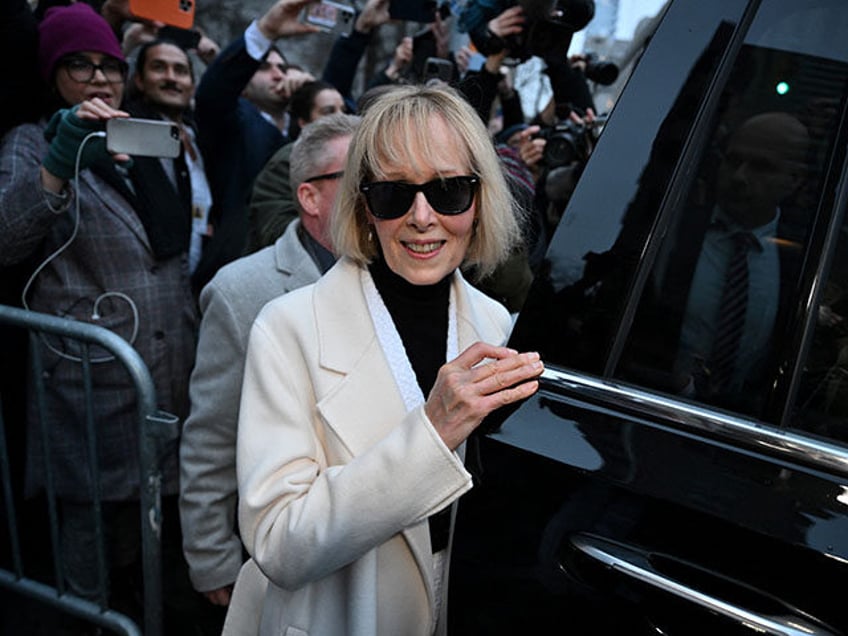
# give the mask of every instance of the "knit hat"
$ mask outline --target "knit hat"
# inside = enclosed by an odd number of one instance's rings
[[[510,137],[511,137],[515,134],[528,128],[528,124],[524,123],[519,123],[512,125],[501,131],[496,134],[495,138],[497,142],[502,143],[507,143]]]
[[[117,37],[107,22],[90,6],[82,1],[70,5],[53,7],[48,10],[39,25],[38,63],[41,74],[46,82],[50,83],[56,65],[61,58],[70,53],[86,51],[99,52],[124,61],[124,57]]]

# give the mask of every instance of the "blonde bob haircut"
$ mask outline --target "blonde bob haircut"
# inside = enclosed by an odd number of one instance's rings
[[[359,190],[360,183],[385,180],[388,171],[397,166],[407,166],[414,172],[428,172],[428,166],[438,166],[442,150],[430,137],[432,119],[440,118],[452,133],[456,144],[460,145],[469,173],[480,177],[480,186],[476,196],[476,227],[462,266],[475,266],[480,277],[487,275],[508,256],[521,237],[519,208],[515,206],[491,138],[479,116],[465,99],[453,89],[445,86],[401,85],[388,90],[369,105],[350,144],[347,161],[330,227],[332,241],[338,256],[347,256],[364,267],[379,254],[378,242],[371,228],[364,197]]]

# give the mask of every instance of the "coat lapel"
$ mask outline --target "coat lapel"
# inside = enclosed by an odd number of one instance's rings
[[[287,277],[287,289],[296,289],[314,282],[322,275],[319,269],[301,243],[298,234],[299,219],[295,219],[288,226],[281,237],[274,244],[274,256],[276,269]]]
[[[316,405],[321,415],[346,447],[352,457],[362,454],[388,434],[407,415],[403,400],[376,336],[360,283],[360,268],[346,258],[333,268],[316,285],[316,320],[318,325],[321,367],[346,375],[344,379]],[[434,597],[432,582],[432,558],[426,521],[401,531],[416,561],[431,604]],[[343,289],[342,293],[324,293],[325,285],[334,290]],[[332,282],[341,277],[340,284]]]
[[[353,456],[361,454],[389,432],[405,414],[403,402],[375,335],[373,326],[361,288],[359,266],[346,259],[332,268],[316,285],[315,292],[316,321],[318,329],[320,365],[327,370],[339,373],[345,376],[318,404],[319,411]]]

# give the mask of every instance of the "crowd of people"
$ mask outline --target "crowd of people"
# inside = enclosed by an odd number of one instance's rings
[[[404,37],[361,95],[352,95],[354,79],[374,32],[390,20],[389,0],[366,0],[351,34],[337,36],[323,70],[289,65],[276,41],[318,31],[299,18],[309,0],[278,0],[223,49],[204,34],[192,51],[159,33],[162,25],[134,19],[125,0],[85,3],[43,2],[34,10],[23,0],[4,9],[34,61],[9,75],[21,102],[4,124],[0,158],[0,258],[4,303],[104,326],[122,336],[140,353],[154,380],[159,407],[183,421],[180,440],[164,458],[163,506],[180,524],[162,537],[179,548],[165,552],[168,577],[185,570],[199,602],[181,609],[189,623],[220,632],[226,610],[228,633],[281,633],[287,626],[316,633],[437,633],[444,629],[450,529],[456,500],[472,486],[462,461],[464,442],[490,410],[531,396],[543,367],[537,354],[504,348],[512,313],[519,311],[550,234],[543,136],[536,133],[559,117],[591,122],[594,111],[578,67],[551,64],[581,90],[554,94],[558,107],[528,118],[503,66],[511,37],[521,33],[525,19],[518,5],[489,16],[486,32],[505,44],[491,45],[479,70],[470,70],[471,48],[448,50],[448,23],[437,15],[418,38]],[[45,343],[47,417],[57,443],[46,453],[33,429],[37,415],[27,399],[25,494],[38,493],[48,455],[57,483],[66,586],[82,598],[95,598],[97,582],[87,449],[80,359],[68,342]],[[132,387],[115,360],[106,355],[92,364],[106,535],[112,572],[138,562],[138,444]],[[107,120],[127,117],[166,120],[179,129],[180,151],[176,158],[110,155],[103,134]],[[451,64],[453,81],[428,80],[415,46]]]

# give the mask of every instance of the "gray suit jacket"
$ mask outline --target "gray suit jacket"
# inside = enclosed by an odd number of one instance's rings
[[[200,297],[202,318],[196,362],[190,381],[191,412],[184,428],[180,448],[180,510],[184,541],[184,552],[189,564],[192,583],[199,591],[209,591],[229,585],[235,581],[242,563],[242,545],[234,527],[237,490],[235,461],[237,424],[245,357],[249,332],[255,318],[265,303],[292,290],[314,282],[320,277],[320,271],[300,242],[297,231],[300,221],[295,219],[275,244],[254,254],[237,260],[222,268],[203,290]]]
[[[7,133],[0,151],[0,266],[32,259],[33,266],[46,263],[29,292],[30,309],[105,326],[129,341],[142,357],[153,378],[159,407],[182,418],[188,413],[188,380],[193,362],[197,314],[190,287],[188,261],[185,254],[162,260],[155,259],[143,224],[132,206],[118,191],[90,170],[81,171],[79,192],[74,194],[80,209],[79,228],[73,234],[77,214],[74,200],[66,211],[53,213],[40,184],[39,169],[48,147],[44,137],[44,125],[25,124]],[[51,452],[58,495],[83,501],[90,498],[89,460],[84,432],[84,394],[78,357],[68,347],[69,343],[51,341],[51,349],[44,347],[47,382],[47,420],[51,426]],[[113,361],[93,364],[94,417],[99,429],[99,461],[104,498],[111,500],[128,500],[139,496],[138,427],[134,386],[120,364]],[[37,441],[34,403],[30,400],[28,459],[28,490],[39,488],[44,475],[42,451]],[[164,493],[176,493],[177,483],[176,441],[166,456]],[[93,351],[93,357],[107,357],[103,351]]]

